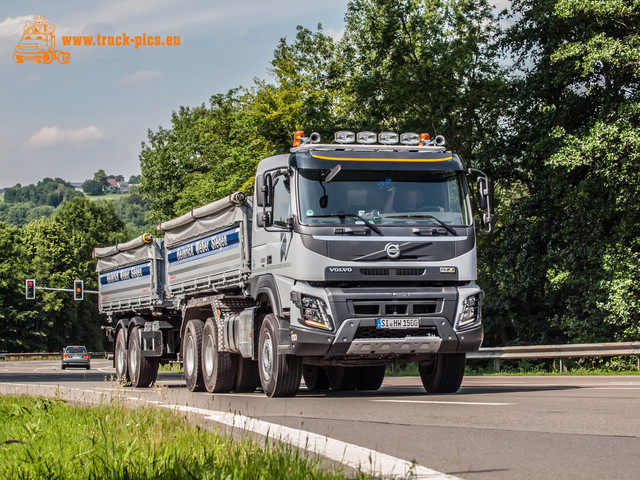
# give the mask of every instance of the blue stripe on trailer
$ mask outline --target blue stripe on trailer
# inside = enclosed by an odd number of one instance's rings
[[[239,246],[239,228],[236,227],[184,244],[168,251],[167,256],[168,263],[174,265],[222,252]]]
[[[150,275],[151,273],[150,263],[144,263],[104,273],[100,275],[100,285],[107,285],[124,281],[136,280]]]

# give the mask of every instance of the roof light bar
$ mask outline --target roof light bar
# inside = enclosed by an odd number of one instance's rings
[[[363,144],[371,144],[376,143],[377,138],[377,134],[375,132],[367,131],[361,131],[363,132],[358,132],[357,137],[357,142]]]
[[[397,144],[399,141],[399,137],[397,133],[393,132],[383,132],[378,135],[378,142],[382,144]]]
[[[354,143],[355,141],[355,133],[351,131],[341,130],[343,131],[339,131],[334,134],[334,138],[337,143],[345,144],[348,143]]]
[[[401,134],[400,138],[400,142],[405,145],[418,145],[421,143],[421,139],[419,134],[412,132],[406,132]]]

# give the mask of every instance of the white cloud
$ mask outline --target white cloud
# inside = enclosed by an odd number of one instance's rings
[[[23,32],[23,28],[26,21],[33,19],[34,15],[26,15],[28,16],[12,17],[8,17],[1,22],[0,23],[0,37],[21,37]]]
[[[152,70],[141,70],[124,76],[120,81],[121,84],[137,84],[146,83],[152,81],[158,80],[164,77],[164,76],[161,72]]]
[[[105,136],[101,129],[92,125],[85,128],[74,130],[63,130],[55,126],[51,127],[44,127],[30,137],[27,142],[27,145],[37,148],[42,148],[60,144],[79,144],[86,143],[105,138]]]

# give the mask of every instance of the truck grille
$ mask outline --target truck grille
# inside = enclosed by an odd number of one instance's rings
[[[354,340],[363,339],[400,339],[408,337],[437,337],[438,333],[436,327],[432,326],[425,326],[414,329],[379,329],[375,327],[359,326],[356,331]]]
[[[428,315],[438,313],[438,300],[417,300],[412,302],[390,302],[386,303],[366,301],[353,301],[352,305],[353,313],[357,316],[397,315]]]
[[[421,276],[425,274],[425,269],[413,268],[360,268],[360,274],[368,276],[389,276],[393,275],[400,276]]]

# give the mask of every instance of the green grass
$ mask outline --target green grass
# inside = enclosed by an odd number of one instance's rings
[[[114,400],[111,404],[94,407],[72,406],[61,400],[24,396],[0,396],[0,478],[25,479],[141,479],[349,479],[343,471],[323,469],[320,459],[308,459],[296,449],[278,442],[268,442],[264,448],[251,440],[241,440],[191,424],[179,416],[166,410],[145,408],[130,409]],[[354,476],[359,479],[372,478],[359,473]]]
[[[127,197],[131,193],[124,193],[126,194],[118,193],[107,193],[109,194],[97,195],[89,195],[85,194],[85,198],[86,198],[93,201],[106,200],[116,200]]]

